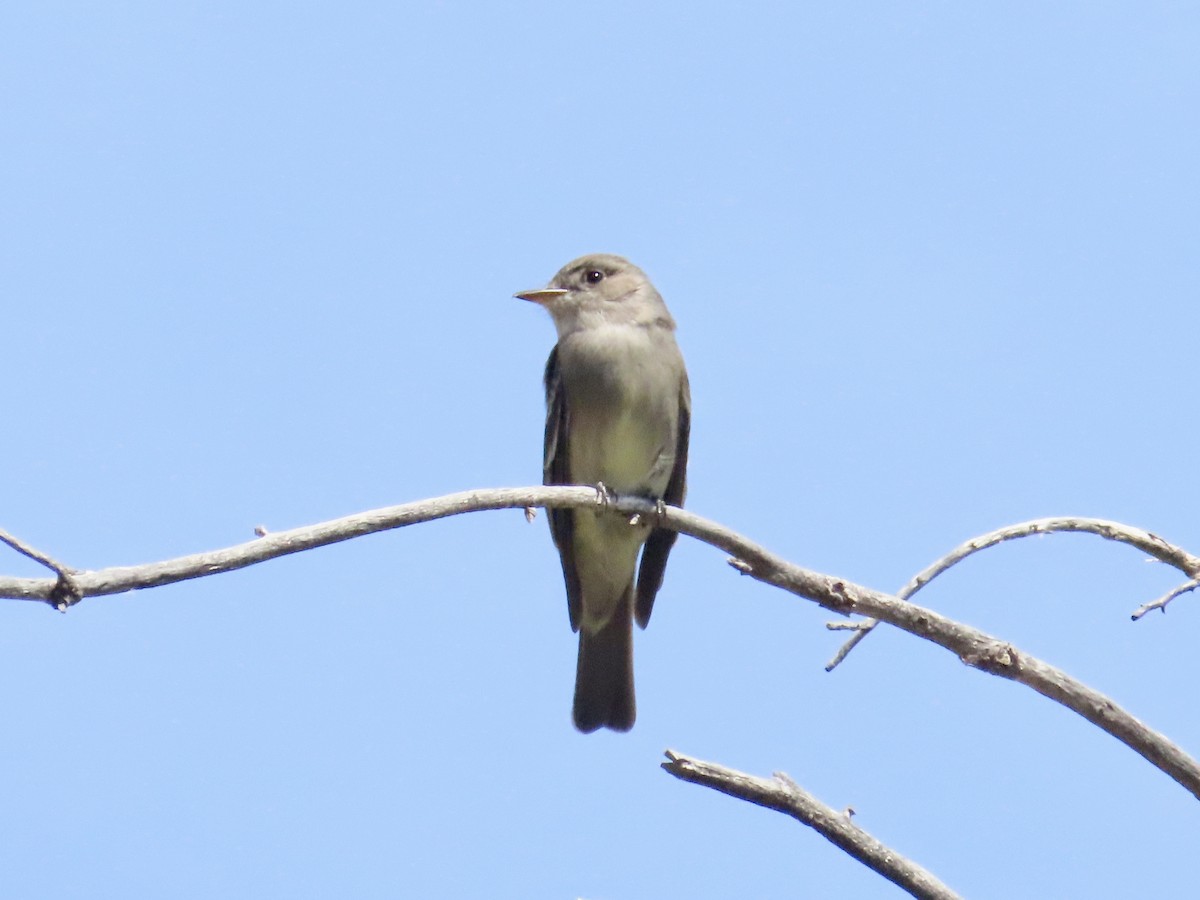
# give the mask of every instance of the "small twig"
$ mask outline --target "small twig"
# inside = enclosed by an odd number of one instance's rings
[[[977,552],[1007,541],[1034,535],[1064,532],[1084,532],[1136,547],[1160,562],[1173,566],[1192,578],[1200,577],[1200,558],[1150,532],[1108,520],[1077,517],[1059,517],[1033,520],[1005,527],[968,540],[914,576],[895,596],[906,601],[931,581],[958,563]],[[876,619],[863,620],[863,628],[847,640],[825,667],[826,671],[832,671],[880,622]],[[1177,594],[1160,600],[1140,608],[1132,617],[1135,621],[1152,608],[1164,608]],[[829,623],[830,630],[841,630],[831,627],[841,623]]]
[[[1142,605],[1130,616],[1135,622],[1149,612],[1158,609],[1165,613],[1167,605],[1179,596],[1200,587],[1200,579],[1195,578],[1174,588],[1155,600]]]
[[[0,541],[22,555],[35,561],[59,575],[69,570],[60,564],[47,554],[38,550],[5,530],[0,529]]]
[[[788,815],[810,827],[858,861],[916,897],[953,900],[959,896],[928,871],[885,845],[851,821],[852,810],[840,812],[822,803],[781,772],[770,779],[764,779],[667,750],[665,754],[668,760],[661,767],[683,781],[705,786],[726,794]]]

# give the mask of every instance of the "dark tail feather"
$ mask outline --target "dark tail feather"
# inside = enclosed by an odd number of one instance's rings
[[[588,633],[586,624],[581,628],[573,711],[574,724],[581,732],[589,733],[603,727],[622,732],[628,731],[635,725],[636,709],[633,676],[631,603],[633,589],[631,584],[622,601],[607,624],[596,633]]]

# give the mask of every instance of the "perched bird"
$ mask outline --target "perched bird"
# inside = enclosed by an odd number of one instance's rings
[[[684,502],[690,421],[690,392],[684,363],[673,333],[676,325],[657,291],[639,268],[617,255],[597,254],[582,257],[562,267],[545,289],[525,291],[514,296],[543,305],[554,321],[559,340],[549,356],[544,376],[547,412],[544,441],[544,485],[601,485],[618,495],[634,495],[679,506]],[[601,727],[628,732],[636,718],[632,655],[632,619],[646,627],[676,533],[624,517],[598,506],[595,510],[571,509],[548,510],[551,532],[562,561],[571,627],[580,634],[573,712],[575,726],[585,734]]]

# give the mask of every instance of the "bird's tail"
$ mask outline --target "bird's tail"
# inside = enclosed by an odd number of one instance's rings
[[[603,727],[622,732],[628,731],[633,727],[636,717],[632,649],[632,609],[633,585],[630,584],[608,622],[597,631],[589,633],[586,623],[581,627],[573,711],[574,725],[585,734]]]

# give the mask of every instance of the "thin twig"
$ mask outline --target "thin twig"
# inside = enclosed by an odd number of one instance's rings
[[[1193,579],[1174,588],[1155,600],[1142,605],[1130,616],[1135,622],[1149,612],[1158,609],[1165,613],[1167,605],[1176,598],[1195,589],[1200,586],[1200,579]]]
[[[905,600],[909,599],[932,580],[963,560],[977,552],[1007,541],[1030,536],[1062,532],[1082,532],[1095,534],[1106,539],[1131,545],[1158,560],[1176,568],[1193,578],[1200,575],[1200,558],[1150,532],[1109,520],[1078,517],[1058,517],[1033,520],[1005,527],[968,540],[914,576],[895,596]],[[876,619],[864,620],[862,629],[848,639],[826,665],[826,671],[832,671],[880,622]],[[1164,608],[1176,594],[1140,608],[1133,616],[1134,621],[1153,608]],[[839,630],[840,623],[828,623],[829,630]]]
[[[59,575],[69,571],[66,567],[56,561],[47,554],[34,548],[26,542],[16,537],[4,529],[0,529],[0,542],[5,544],[20,554],[35,561]]]
[[[870,620],[844,621],[833,621],[825,623],[827,630],[834,631],[862,631],[871,628]]]
[[[1107,697],[1002,640],[890,595],[793,565],[726,527],[679,508],[669,507],[659,524],[717,547],[742,562],[745,574],[810,600],[840,615],[856,614],[876,618],[949,650],[970,666],[1024,684],[1072,710],[1124,743],[1200,799],[1200,765],[1170,740],[1141,723]],[[596,488],[580,486],[482,489],[376,510],[302,528],[278,532],[230,548],[145,565],[74,573],[81,596],[99,596],[162,585],[250,566],[263,561],[368,534],[477,510],[535,507],[562,508],[595,508]],[[0,598],[50,600],[56,583],[46,579],[0,578]],[[658,516],[657,505],[641,498],[612,498],[610,508],[625,515]]]
[[[885,845],[851,821],[850,817],[822,803],[781,772],[770,779],[761,778],[668,750],[662,768],[683,781],[708,787],[731,796],[783,813],[810,827],[855,859],[916,897],[937,900],[956,900],[960,897],[928,871]]]

